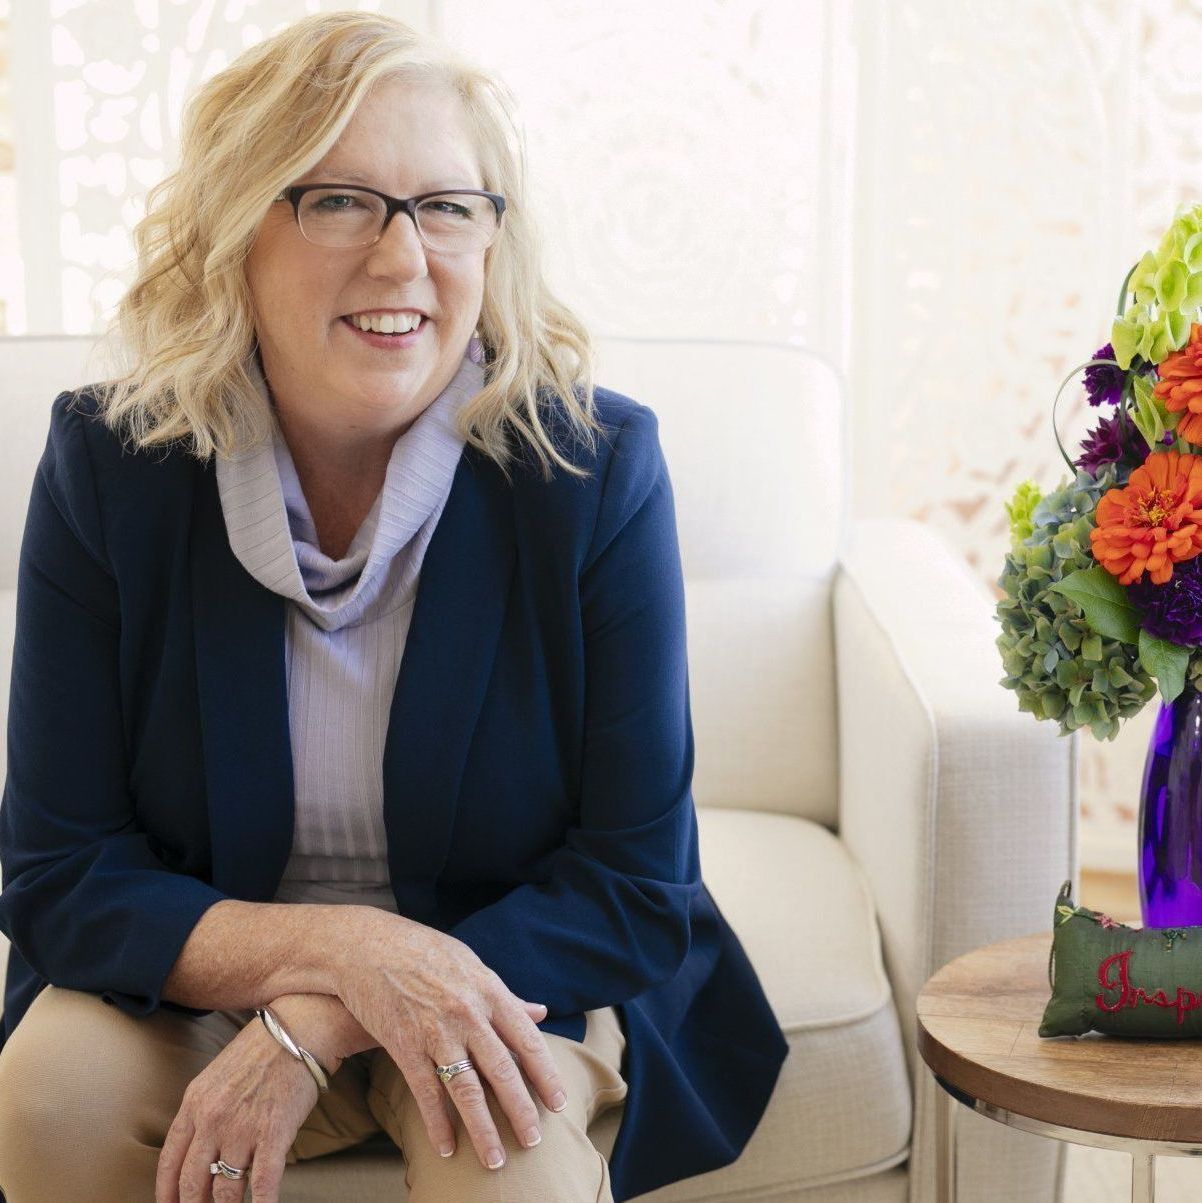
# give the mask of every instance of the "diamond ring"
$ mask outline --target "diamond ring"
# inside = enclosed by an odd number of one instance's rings
[[[238,1169],[219,1159],[219,1160],[210,1164],[209,1171],[211,1175],[222,1174],[224,1177],[235,1180],[244,1178],[247,1172],[247,1169]]]
[[[474,1068],[473,1064],[468,1058],[454,1063],[446,1065],[439,1065],[435,1067],[435,1071],[444,1084],[449,1082],[456,1074],[466,1070]]]

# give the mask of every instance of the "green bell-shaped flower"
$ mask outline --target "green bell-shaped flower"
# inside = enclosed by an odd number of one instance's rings
[[[1128,370],[1136,355],[1153,364],[1159,364],[1170,354],[1181,349],[1188,339],[1191,324],[1202,315],[1202,205],[1181,207],[1161,238],[1156,250],[1146,252],[1132,270],[1125,290],[1133,299],[1113,321],[1111,339],[1116,361],[1123,370]]]
[[[1153,282],[1157,303],[1165,310],[1174,311],[1184,302],[1188,292],[1189,271],[1185,263],[1180,259],[1170,259],[1159,266],[1153,278]]]
[[[1144,336],[1145,325],[1152,320],[1150,307],[1146,304],[1136,303],[1128,308],[1124,314],[1113,321],[1110,340],[1117,364],[1124,370],[1128,370],[1134,358],[1139,352]]]

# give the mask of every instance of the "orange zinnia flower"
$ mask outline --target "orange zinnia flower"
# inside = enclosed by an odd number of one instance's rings
[[[1154,388],[1154,395],[1165,402],[1166,409],[1171,413],[1185,412],[1177,427],[1177,433],[1188,442],[1202,445],[1202,326],[1196,323],[1192,325],[1189,341],[1181,350],[1168,356],[1158,367],[1159,381]]]
[[[1191,559],[1202,552],[1202,457],[1173,450],[1149,454],[1143,465],[1132,472],[1125,487],[1111,489],[1101,497],[1097,507],[1095,528],[1089,533],[1093,557],[1124,585],[1141,580],[1146,569],[1153,584],[1165,584],[1172,575],[1172,564]]]

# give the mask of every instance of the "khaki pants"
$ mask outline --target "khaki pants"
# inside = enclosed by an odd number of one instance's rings
[[[145,1017],[131,1017],[93,994],[49,986],[39,994],[0,1053],[0,1188],[10,1203],[153,1203],[158,1154],[187,1086],[254,1015],[254,1011],[216,1011],[199,1018],[161,1009]],[[553,1203],[612,1203],[608,1165],[586,1132],[596,1114],[623,1101],[628,1088],[620,1073],[625,1041],[614,1007],[588,1011],[584,1043],[551,1034],[544,1035],[565,1084],[569,1104],[562,1113],[549,1111],[525,1078],[538,1111],[542,1142],[530,1150],[519,1145],[487,1079],[482,1082],[507,1159],[499,1171],[482,1166],[453,1103],[447,1110],[456,1126],[456,1152],[446,1160],[434,1149],[407,1083],[383,1048],[347,1058],[301,1128],[287,1156],[288,1165],[353,1146],[383,1130],[404,1156],[397,1159],[397,1181],[404,1175],[411,1203],[474,1203],[515,1199]]]

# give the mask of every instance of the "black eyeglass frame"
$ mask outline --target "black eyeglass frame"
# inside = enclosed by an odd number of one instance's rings
[[[446,252],[429,246],[425,241],[416,217],[417,204],[432,197],[447,195],[469,195],[485,197],[491,201],[496,211],[498,235],[500,231],[501,219],[506,207],[506,199],[501,195],[481,190],[467,189],[443,189],[425,193],[409,198],[397,198],[367,186],[332,183],[311,183],[286,187],[274,198],[272,202],[287,201],[291,204],[298,229],[305,238],[299,215],[299,201],[308,190],[335,189],[342,191],[369,193],[384,201],[386,206],[385,218],[373,242],[341,247],[326,247],[326,249],[361,249],[375,244],[382,238],[395,213],[404,211],[413,222],[419,238],[427,248],[443,254],[457,252]]]

